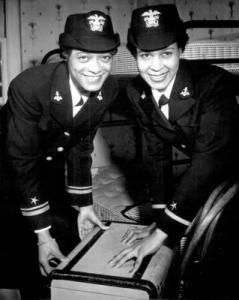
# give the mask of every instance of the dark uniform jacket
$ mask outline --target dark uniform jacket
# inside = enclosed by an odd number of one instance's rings
[[[69,83],[69,77],[66,62],[55,64],[50,64],[26,70],[14,79],[10,84],[7,105],[7,151],[10,164],[13,171],[14,180],[22,214],[28,218],[34,229],[47,228],[50,224],[49,212],[50,207],[49,203],[53,200],[57,203],[57,199],[51,199],[51,189],[63,190],[64,185],[66,189],[66,194],[73,205],[82,206],[92,204],[91,154],[93,150],[93,140],[104,114],[117,95],[118,89],[116,82],[109,76],[105,82],[101,90],[91,95],[87,102],[73,119],[72,114],[72,101]],[[65,180],[57,181],[58,173],[65,173]]]
[[[157,217],[158,226],[166,232],[173,235],[183,232],[193,218],[200,207],[218,183],[227,178],[228,174],[232,175],[232,168],[236,166],[239,154],[237,144],[239,133],[238,123],[239,119],[238,107],[235,99],[233,82],[235,82],[233,75],[217,67],[210,66],[204,63],[189,62],[181,60],[169,101],[169,121],[163,114],[152,97],[151,89],[144,80],[138,77],[128,85],[127,92],[139,124],[143,132],[146,148],[146,163],[152,176],[151,189],[151,196],[156,204],[163,209]],[[189,156],[192,164],[182,176],[179,183],[173,191],[172,187],[170,166],[171,162],[172,146],[174,146]]]

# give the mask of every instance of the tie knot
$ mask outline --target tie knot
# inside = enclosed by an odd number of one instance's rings
[[[158,103],[160,107],[168,103],[169,102],[169,98],[167,98],[163,93],[160,98]]]

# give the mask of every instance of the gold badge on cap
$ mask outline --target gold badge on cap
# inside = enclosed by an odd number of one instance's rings
[[[56,91],[55,95],[53,99],[57,102],[59,102],[63,100],[62,96],[60,95],[59,91]]]
[[[181,96],[185,97],[190,96],[190,93],[188,87],[185,87],[180,93]]]
[[[159,25],[159,18],[161,14],[158,10],[151,10],[151,9],[147,11],[142,14],[142,17],[144,17],[144,20],[147,28],[154,27],[158,27]]]
[[[88,18],[91,31],[97,31],[102,32],[103,30],[103,29],[105,22],[106,19],[102,16],[100,16],[96,14],[89,16]]]
[[[101,91],[100,91],[96,98],[100,101],[104,100],[103,99],[103,97]]]

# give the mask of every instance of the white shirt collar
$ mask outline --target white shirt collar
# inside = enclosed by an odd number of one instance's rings
[[[79,90],[74,83],[71,78],[70,76],[69,78],[69,82],[70,88],[72,99],[73,108],[78,103],[82,97],[82,100],[83,98],[84,104],[88,99],[89,98],[85,95],[81,95],[80,91]]]

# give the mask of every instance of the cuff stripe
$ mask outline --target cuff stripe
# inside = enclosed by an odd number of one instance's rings
[[[50,226],[40,229],[36,230],[34,230],[35,233],[39,233],[47,230],[51,228],[51,224]]]
[[[67,192],[70,194],[82,195],[85,194],[91,194],[92,192],[92,188],[82,189],[67,188]]]
[[[171,218],[178,222],[187,226],[191,223],[190,222],[178,216],[173,213],[168,209],[166,207],[165,212],[170,218]]]
[[[165,209],[166,205],[167,204],[153,204],[152,207],[154,209]]]
[[[68,185],[68,189],[79,190],[85,190],[92,189],[92,186],[86,186],[82,187],[76,186],[72,186]]]
[[[33,211],[41,208],[50,204],[47,202],[49,201],[45,202],[42,204],[34,207],[26,208],[20,208],[22,212],[24,212]]]
[[[46,205],[41,208],[38,208],[40,207],[33,209],[35,210],[31,209],[32,210],[28,209],[21,209],[22,215],[24,216],[31,217],[29,216],[34,216],[42,214],[50,209],[48,202]]]

